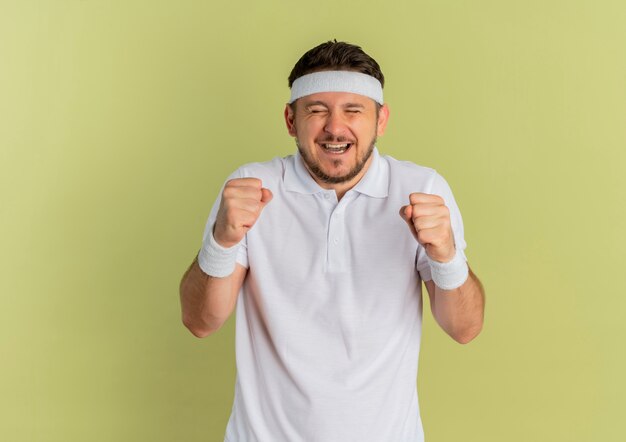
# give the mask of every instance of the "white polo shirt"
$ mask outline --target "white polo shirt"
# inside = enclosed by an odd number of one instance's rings
[[[338,201],[334,191],[321,188],[308,173],[299,154],[264,162],[244,165],[228,178],[256,177],[273,192],[273,198],[239,247],[238,262],[249,270],[238,298],[236,310],[236,353],[237,373],[234,402],[225,437],[226,442],[420,442],[424,439],[416,386],[422,319],[421,279],[431,280],[430,270],[424,249],[415,240],[399,213],[412,191],[441,195],[449,209],[457,248],[462,253],[466,246],[461,215],[447,183],[435,170],[380,155],[375,148],[370,167],[359,183]],[[217,198],[205,228],[204,239],[212,229],[220,202]]]

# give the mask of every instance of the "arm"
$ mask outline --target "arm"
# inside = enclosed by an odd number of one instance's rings
[[[247,274],[247,269],[226,256],[226,267],[219,257],[219,251],[215,255],[212,239],[220,247],[229,249],[239,244],[257,220],[262,210],[272,198],[272,192],[262,187],[261,180],[254,178],[229,179],[223,190],[213,229],[208,235],[199,255],[201,268],[197,257],[182,278],[180,285],[180,297],[183,323],[196,337],[204,337],[218,330],[228,318],[234,309],[239,291]]]
[[[431,310],[436,321],[444,331],[459,343],[466,344],[476,337],[482,329],[484,317],[485,296],[484,289],[480,281],[469,268],[469,275],[466,281],[458,288],[451,290],[444,290],[438,287],[432,280],[424,281],[429,294]]]
[[[197,337],[206,337],[219,329],[232,313],[236,304],[238,294],[247,273],[247,269],[238,264],[232,274],[223,278],[212,277],[204,273],[199,266],[196,258],[182,278],[180,285],[180,298],[183,324]]]
[[[468,276],[464,283],[458,287],[450,290],[445,290],[437,286],[433,280],[424,281],[429,294],[433,316],[442,329],[458,342],[464,344],[469,342],[479,334],[483,325],[485,297],[482,285],[474,273],[468,268]],[[401,208],[400,214],[407,223],[416,240],[424,247],[428,256],[431,260],[443,263],[450,262],[456,255],[456,248],[449,210],[440,196],[431,194],[417,193],[412,193],[409,197],[410,204]]]

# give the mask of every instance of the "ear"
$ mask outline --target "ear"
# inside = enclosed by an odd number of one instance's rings
[[[290,104],[286,104],[284,112],[284,116],[286,125],[290,136],[294,137],[297,135],[296,132],[294,121],[294,110],[293,110],[291,105]]]
[[[377,136],[381,136],[384,135],[385,129],[386,128],[389,116],[389,109],[387,104],[383,104],[383,105],[379,110],[378,120],[377,125]]]

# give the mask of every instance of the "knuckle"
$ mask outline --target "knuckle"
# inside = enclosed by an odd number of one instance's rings
[[[236,208],[236,200],[233,198],[229,197],[225,197],[223,201],[224,208],[228,210],[232,210]]]
[[[262,182],[261,179],[252,177],[248,177],[250,178],[246,178],[246,184],[247,186],[252,188],[259,189],[259,191],[262,186]]]
[[[222,194],[224,198],[228,198],[232,196],[234,188],[232,187],[227,184],[224,188]]]

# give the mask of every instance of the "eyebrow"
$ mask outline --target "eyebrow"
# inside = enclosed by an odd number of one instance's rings
[[[305,105],[305,109],[309,109],[311,107],[315,106],[319,106],[328,107],[324,102],[320,101],[312,101],[314,102],[310,102]]]

